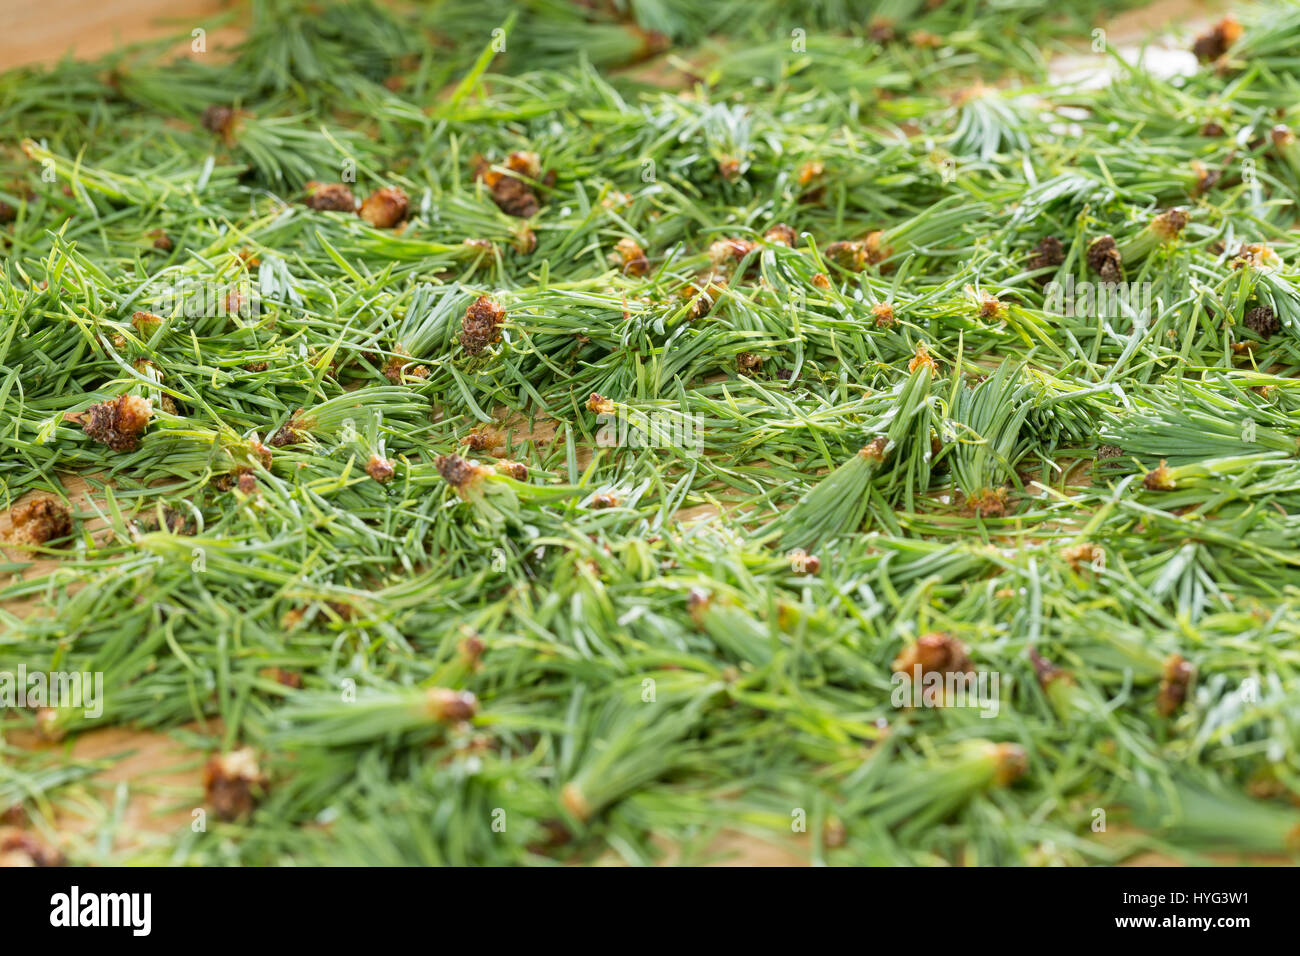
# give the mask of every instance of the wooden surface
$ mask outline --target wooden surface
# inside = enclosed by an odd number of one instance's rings
[[[206,29],[207,50],[214,51],[239,36],[238,28],[219,25],[219,20],[237,7],[228,0],[40,0],[0,0],[0,69],[56,61],[68,54],[81,58],[97,57],[123,44],[178,34],[188,34],[195,28]],[[176,53],[189,53],[189,39],[177,43]]]
[[[241,34],[237,24],[244,19],[244,5],[236,0],[0,0],[0,69],[55,61],[68,54],[83,58],[97,57],[123,44],[174,34],[187,34],[195,28],[205,28],[210,53],[238,39]],[[1191,32],[1214,14],[1229,7],[1225,0],[1159,0],[1121,14],[1105,24],[1108,41],[1120,45],[1136,45],[1166,29]],[[176,53],[190,53],[189,40],[178,41]],[[1091,38],[1081,38],[1080,47],[1086,47]],[[221,25],[219,21],[232,19],[234,24]]]

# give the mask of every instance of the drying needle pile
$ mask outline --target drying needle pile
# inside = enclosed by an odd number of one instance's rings
[[[1300,850],[1300,252],[1297,236],[1300,10],[1286,2],[1245,8],[1182,41],[1186,67],[1169,76],[1103,43],[1104,85],[1052,80],[1046,64],[1058,51],[1088,49],[1122,4],[923,2],[394,3],[254,0],[241,46],[173,60],[154,46],[0,75],[0,672],[102,674],[102,712],[0,701],[0,855],[31,862],[192,864],[702,862],[740,840],[772,842],[799,859],[838,864],[1110,864],[1153,852],[1181,860],[1291,856]],[[125,755],[83,760],[71,744],[108,726],[168,734],[192,756],[190,783],[103,778]]]

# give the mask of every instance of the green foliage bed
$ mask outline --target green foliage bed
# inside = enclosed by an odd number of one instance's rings
[[[1286,857],[1300,835],[1300,460],[1300,248],[1294,229],[1300,170],[1300,9],[1288,2],[1247,9],[1200,40],[1198,67],[1164,77],[1100,44],[1112,81],[1100,88],[1049,81],[1046,62],[1066,46],[1088,53],[1118,5],[1025,2],[571,3],[253,4],[251,33],[231,59],[214,51],[167,64],[153,48],[1,76],[0,507],[13,510],[0,575],[0,670],[102,673],[105,709],[0,709],[0,806],[76,863],[525,863],[709,859],[722,834],[770,841],[829,864],[1098,864],[1154,850],[1193,861],[1205,850]],[[206,808],[206,826],[124,832],[121,792],[96,782],[94,763],[12,742],[32,732],[63,739],[116,724],[174,732],[204,760],[206,790],[170,794],[175,809]],[[956,706],[950,690],[898,706],[898,676],[993,677],[991,707]],[[60,476],[76,474],[95,492],[67,506]]]

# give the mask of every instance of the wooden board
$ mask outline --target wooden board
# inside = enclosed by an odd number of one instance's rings
[[[207,50],[212,53],[238,39],[242,32],[233,25],[221,26],[220,21],[242,13],[240,6],[225,0],[31,0],[10,0],[3,4],[4,25],[0,29],[0,69],[57,61],[68,54],[81,58],[96,58],[122,45],[172,35],[188,35],[196,28],[205,29]],[[187,38],[176,44],[176,54],[191,54],[191,41]]]

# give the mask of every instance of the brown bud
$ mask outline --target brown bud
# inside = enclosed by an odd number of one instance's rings
[[[2,827],[0,831],[0,867],[6,868],[47,867],[63,866],[66,862],[62,853],[46,844],[34,835],[11,827]]]
[[[703,277],[698,283],[688,284],[682,290],[683,297],[693,300],[690,314],[690,318],[700,318],[708,313],[726,290],[727,282],[710,274]]]
[[[149,338],[165,322],[162,317],[152,313],[141,311],[134,312],[131,321],[133,326],[142,337]]]
[[[269,679],[282,686],[294,689],[302,689],[303,681],[301,674],[281,668],[277,666],[263,669],[259,672],[260,676]]]
[[[1039,655],[1035,648],[1030,647],[1028,651],[1030,659],[1034,669],[1035,675],[1041,687],[1045,690],[1053,683],[1059,680],[1073,681],[1071,674]]]
[[[893,254],[893,248],[884,244],[885,235],[883,231],[873,231],[867,235],[863,243],[867,264],[878,264],[882,262]]]
[[[1158,467],[1148,472],[1144,477],[1143,484],[1149,490],[1159,490],[1166,491],[1175,489],[1176,484],[1169,471],[1166,461],[1162,459]]]
[[[1059,267],[1065,260],[1065,254],[1063,246],[1059,239],[1050,235],[1042,238],[1035,247],[1028,260],[1027,267],[1031,270],[1036,270]]]
[[[937,364],[930,354],[925,344],[922,343],[917,345],[914,355],[909,364],[908,369],[909,373],[914,373],[923,368],[928,368],[932,374],[937,375],[939,371]]]
[[[1258,306],[1246,312],[1243,319],[1243,324],[1249,329],[1265,339],[1269,338],[1281,329],[1281,323],[1273,308],[1266,306]]]
[[[824,164],[819,161],[808,161],[801,165],[797,175],[797,181],[800,186],[806,186],[822,176],[825,170]]]
[[[221,820],[232,821],[246,817],[252,812],[267,782],[266,777],[259,768],[254,751],[250,747],[211,757],[204,768],[202,777],[207,803]]]
[[[487,645],[477,633],[471,633],[461,640],[459,644],[459,652],[472,669],[478,668]]]
[[[994,775],[994,784],[1003,787],[1008,786],[1024,775],[1028,768],[1027,752],[1020,745],[1008,743],[1000,743],[995,747],[994,756],[996,767]]]
[[[434,687],[426,691],[425,702],[428,713],[435,720],[445,723],[457,723],[470,720],[477,714],[478,706],[475,695],[465,691],[458,691],[446,688]]]
[[[964,644],[950,635],[941,633],[930,633],[921,636],[915,643],[904,648],[892,664],[894,673],[909,674],[919,665],[922,673],[959,674],[973,672],[973,666]]]
[[[1275,251],[1266,243],[1242,244],[1232,264],[1235,269],[1247,266],[1263,271],[1271,271],[1281,267],[1282,261]]]
[[[778,223],[767,230],[764,234],[764,238],[768,243],[794,248],[797,244],[798,236],[794,229],[785,223]]]
[[[1004,313],[1004,305],[996,296],[989,294],[982,294],[979,299],[979,315],[983,318],[998,318]]]
[[[395,187],[384,187],[371,194],[362,203],[357,215],[365,221],[376,228],[384,229],[393,227],[406,219],[409,212],[409,197],[402,189]]]
[[[212,105],[205,109],[201,116],[201,122],[204,128],[213,133],[221,136],[229,143],[232,139],[240,116],[239,112],[228,106]]]
[[[391,461],[376,454],[372,454],[365,468],[368,475],[375,481],[382,484],[391,480],[395,474],[395,468]]]
[[[708,255],[715,267],[728,262],[739,262],[757,247],[751,240],[740,238],[725,238],[713,242],[709,247]]]
[[[502,177],[491,191],[493,199],[499,208],[508,215],[525,219],[536,215],[541,205],[535,193],[519,180],[511,177]]]
[[[1084,542],[1079,544],[1063,548],[1060,552],[1061,557],[1068,562],[1072,569],[1077,571],[1093,566],[1098,562],[1104,559],[1105,553],[1103,548],[1089,542]]]
[[[494,429],[481,426],[461,437],[461,441],[467,445],[470,450],[481,452],[489,452],[503,444],[502,436]]]
[[[1169,242],[1178,237],[1189,221],[1187,213],[1183,209],[1174,208],[1165,211],[1157,215],[1152,222],[1152,229],[1160,238],[1164,242]]]
[[[1213,62],[1223,56],[1227,51],[1242,35],[1242,27],[1236,19],[1230,15],[1225,17],[1207,31],[1196,38],[1193,44],[1192,51],[1200,62]]]
[[[528,476],[528,470],[526,465],[521,462],[504,459],[500,459],[495,462],[494,468],[500,473],[508,476],[518,481],[526,481]]]
[[[9,513],[10,524],[9,539],[13,544],[42,546],[51,541],[66,537],[72,533],[71,514],[67,506],[60,500],[51,496],[38,496],[12,508]]]
[[[356,199],[349,187],[342,183],[323,183],[309,180],[304,187],[305,195],[303,201],[305,206],[318,211],[327,211],[354,212],[356,208]]]
[[[599,414],[610,414],[614,413],[615,409],[613,402],[598,393],[592,392],[586,404],[589,411]]]
[[[515,151],[508,156],[505,164],[508,169],[529,179],[540,180],[542,176],[540,159],[537,153],[529,151]]]
[[[276,431],[269,441],[270,445],[277,448],[303,443],[307,438],[309,426],[306,420],[302,418],[303,409],[298,409],[289,420]]]
[[[1107,444],[1103,444],[1098,448],[1097,459],[1099,461],[1122,457],[1124,453],[1122,448],[1118,446]]]
[[[1166,717],[1172,716],[1183,704],[1187,696],[1194,673],[1194,667],[1179,654],[1173,654],[1165,661],[1157,698],[1157,709],[1161,716]]]
[[[896,31],[892,21],[886,17],[875,16],[868,25],[868,35],[871,40],[882,45],[892,43],[896,38]]]
[[[970,514],[982,517],[1001,517],[1006,514],[1008,506],[1008,492],[1006,488],[1001,487],[993,489],[982,489],[968,496],[966,500],[966,509]]]
[[[408,361],[411,357],[410,353],[398,345],[384,366],[383,373],[388,380],[395,384],[400,384],[408,378],[422,379],[428,377],[429,369],[425,366]]]
[[[540,205],[537,195],[522,178],[536,181],[541,178],[540,161],[535,153],[521,151],[510,154],[505,163],[506,168],[515,175],[508,175],[492,168],[484,158],[478,157],[475,163],[475,178],[482,181],[487,185],[495,203],[506,214],[519,218],[530,218],[537,213]]]
[[[264,467],[269,470],[273,460],[273,451],[255,437],[248,441],[247,446],[248,452],[250,456]]]
[[[563,787],[561,793],[561,801],[566,810],[579,820],[586,821],[592,815],[593,811],[586,797],[575,783],[570,782]]]
[[[84,433],[94,440],[106,445],[114,451],[132,451],[138,448],[141,435],[147,426],[152,415],[152,405],[149,400],[137,396],[124,394],[116,399],[92,405],[79,416]]]
[[[514,233],[512,244],[519,255],[531,255],[536,249],[538,240],[534,231],[527,223],[521,223]]]
[[[823,843],[828,848],[837,848],[843,846],[847,839],[848,834],[845,824],[837,817],[829,816],[823,825]]]
[[[889,442],[888,436],[879,436],[871,441],[859,451],[859,455],[872,460],[878,463],[884,460]]]
[[[1107,282],[1122,282],[1124,276],[1122,258],[1113,236],[1103,235],[1094,240],[1089,246],[1086,255],[1087,262],[1091,269]]]
[[[844,269],[854,272],[861,272],[867,265],[867,252],[864,244],[856,241],[836,241],[827,245],[823,251],[825,258]]]
[[[464,351],[472,355],[478,354],[499,338],[499,328],[506,316],[505,310],[486,296],[482,296],[469,306],[462,320],[462,331],[459,337],[459,343]]]
[[[435,461],[435,467],[443,479],[463,498],[476,486],[489,471],[485,467],[454,454],[439,456]]]
[[[623,273],[630,276],[643,276],[649,271],[649,261],[641,247],[633,239],[625,237],[615,244],[613,256],[621,265]]]

